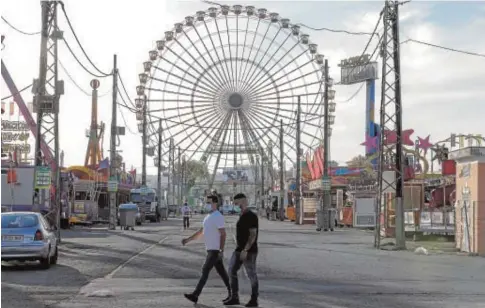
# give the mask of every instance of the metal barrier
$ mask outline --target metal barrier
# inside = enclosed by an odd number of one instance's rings
[[[405,227],[406,231],[414,231],[437,234],[455,234],[455,212],[454,208],[446,208],[444,209],[431,209],[421,210],[419,213],[419,218],[416,226],[415,221],[416,211],[405,211]]]

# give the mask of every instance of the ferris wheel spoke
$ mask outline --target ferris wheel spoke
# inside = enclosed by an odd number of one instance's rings
[[[182,45],[177,41],[177,42],[184,50],[187,53],[192,57],[194,61],[198,63],[204,71],[210,72],[211,76],[218,80],[217,86],[221,87],[225,84],[224,83],[218,74],[216,74],[210,70],[206,71],[211,65],[203,55],[198,48],[195,48],[200,57],[205,63],[207,66],[206,68],[202,67],[202,65],[192,55],[192,54],[188,52],[186,48]],[[214,60],[211,55],[204,41],[200,36],[196,28],[194,28],[196,33],[199,37],[199,38],[207,52],[212,62],[214,64]],[[193,46],[197,46],[195,44],[185,31],[183,31],[183,32],[185,36]]]
[[[194,83],[194,82],[184,77],[182,77],[178,75],[168,71],[162,68],[157,66],[153,66],[153,68],[162,72],[168,75],[167,78],[174,77],[178,79],[182,82],[186,82],[194,87],[199,87],[204,90],[214,95],[215,95],[216,91],[216,89],[211,84],[207,84],[205,81],[201,81],[201,83],[209,87],[204,87],[203,85]],[[195,76],[191,74],[187,71],[186,72],[185,70],[184,75],[188,75],[197,80]],[[177,68],[179,68],[178,65]]]
[[[275,107],[268,106],[265,104],[260,104],[256,106],[259,109],[265,109],[264,112],[266,112],[274,110]],[[282,111],[290,113],[295,113],[296,115],[296,111],[292,109],[288,109],[279,107],[276,107],[281,111]],[[316,114],[314,113],[307,112],[303,111],[300,111],[301,114],[316,116]],[[274,104],[277,105],[277,103]]]
[[[216,134],[216,138],[214,139],[211,140],[211,145],[207,148],[210,152],[212,149],[214,144],[215,144],[216,146],[220,139],[221,141],[219,146],[219,151],[217,151],[216,161],[214,167],[214,171],[212,172],[211,179],[209,183],[209,188],[212,189],[212,185],[214,185],[214,181],[216,177],[217,169],[219,168],[219,164],[221,160],[222,152],[224,145],[224,140],[226,140],[227,134],[230,130],[224,129],[224,132],[222,132],[222,127],[227,127],[229,124],[231,118],[231,114],[230,116],[229,112],[224,120],[224,124],[221,128]],[[213,153],[210,153],[204,152],[204,157],[210,156]],[[216,139],[215,143],[212,142]],[[227,165],[227,160],[226,162],[226,167]],[[222,140],[221,140],[221,136],[222,136]]]
[[[274,87],[279,88],[288,84],[292,85],[291,84],[300,79],[303,79],[303,83],[305,81],[305,77],[307,77],[315,74],[315,73],[321,71],[318,69],[309,72],[305,74],[300,75],[292,79],[288,79],[288,80],[282,83],[276,83],[275,81]],[[257,92],[255,91],[254,90],[252,94],[256,97],[258,97],[258,95],[262,94],[266,91],[262,90]],[[295,88],[286,88],[285,91],[290,91]],[[285,77],[290,75],[286,74]],[[274,94],[272,93],[267,93],[270,94]],[[322,82],[320,81],[319,81],[320,83]],[[283,91],[278,91],[281,92]]]
[[[235,87],[237,89],[239,89],[238,76],[238,60],[237,60],[239,57],[239,15],[236,15],[236,55],[235,60],[236,58],[235,69],[235,79],[234,77]],[[229,31],[229,26],[228,28],[228,33]],[[227,20],[227,17],[226,18]]]
[[[232,82],[231,82],[233,89],[237,89],[236,81],[236,77],[234,75],[235,69],[234,71],[233,63],[232,58],[233,60],[232,53],[231,42],[230,35],[229,24],[227,14],[225,18],[226,22],[226,26],[227,32],[226,30],[229,50],[229,59],[231,59],[230,64],[231,62],[231,70]],[[237,36],[237,33],[236,34]]]
[[[258,31],[261,21],[259,18],[258,21],[253,37],[252,42],[249,49],[249,54],[247,58],[245,58],[249,60],[247,62],[246,60],[245,66],[240,78],[237,79],[241,80],[241,84],[245,84],[242,82],[244,78],[243,77],[245,76],[248,64],[251,58],[251,55],[253,50],[252,46],[255,46],[255,40],[257,36],[256,33],[258,33]]]
[[[253,80],[262,73],[260,72],[267,71],[265,66],[272,61],[272,57],[269,57],[265,64],[265,65],[261,66],[262,61],[264,60],[270,48],[266,48],[264,53],[263,55],[256,66],[261,68],[259,70],[253,69],[251,75],[248,74],[247,80],[247,84],[252,84],[251,80]],[[281,31],[282,28],[279,28],[277,32],[274,36],[269,45],[270,47],[273,44]],[[287,37],[280,45],[276,50],[273,56],[277,53],[290,36],[287,36]],[[257,72],[259,73],[255,76],[253,75]],[[260,49],[262,45],[262,42],[259,47]]]
[[[150,121],[149,124],[153,124],[158,123],[159,119],[164,120],[170,120],[174,118],[193,115],[193,111],[190,111],[182,114],[178,114],[168,117],[159,117],[154,115],[150,116],[153,117],[157,119],[157,120]],[[213,110],[213,105],[211,104],[204,104],[206,105],[210,106],[209,107],[198,110],[200,112],[204,111]],[[185,106],[183,107],[176,107],[175,109],[170,109],[173,110],[177,110],[176,108],[183,109],[190,109],[193,107],[191,106]],[[168,109],[164,109],[164,111],[170,110]],[[155,111],[156,110],[152,110],[151,112]],[[200,106],[202,105],[197,105]]]
[[[222,41],[221,34],[218,23],[217,24],[217,20],[215,23],[219,40],[220,43],[222,47],[223,58],[227,60],[225,52],[223,45],[224,46],[223,42]],[[228,66],[227,61],[223,61],[226,67],[228,73],[228,77],[230,78],[229,73],[230,71]],[[232,91],[236,90],[234,88],[230,87],[230,90]],[[229,81],[229,86],[230,84],[230,79]]]
[[[261,41],[255,54],[254,54],[252,62],[254,63],[256,62],[256,58],[258,55],[269,31],[271,27],[272,23],[268,23],[268,26],[264,35]],[[259,67],[259,63],[261,62],[264,57],[263,55],[260,60],[257,66],[251,66],[250,69],[246,75],[247,76],[242,76],[243,82],[241,83],[245,84],[248,83],[248,79],[250,74],[254,69],[255,67]],[[274,39],[277,37],[275,36],[273,39]],[[268,50],[267,48],[266,51]]]
[[[207,163],[211,156],[214,148],[217,146],[217,143],[221,142],[223,145],[226,138],[227,128],[229,124],[231,115],[228,112],[224,117],[222,122],[221,124],[217,129],[214,136],[211,139],[202,156],[201,160]],[[211,135],[207,135],[205,140],[201,143],[205,143],[210,136]]]
[[[215,123],[219,120],[217,116],[213,116],[205,119],[203,125],[206,125],[210,123],[210,126],[215,125]],[[187,131],[181,130],[176,133],[170,136],[170,138],[175,140],[175,136],[176,137],[184,132],[187,133]],[[190,138],[190,134],[187,134],[187,136],[181,140],[180,140],[178,144],[181,144]],[[165,152],[164,153],[165,156],[169,151]],[[170,133],[170,128],[168,128],[167,129]],[[191,127],[194,128],[198,128],[196,127]],[[202,130],[201,133],[203,133]]]
[[[271,67],[268,71],[266,68],[267,65],[273,61],[276,55],[283,47],[288,40],[292,35],[291,31],[284,40],[280,43],[278,47],[275,51],[268,59],[264,65],[253,78],[250,78],[250,82],[246,85],[246,87],[251,89],[252,88],[256,85],[257,85],[259,80],[265,76],[265,74],[261,75],[263,71],[271,72]],[[263,59],[269,49],[266,49],[265,55],[261,58],[261,60]],[[275,36],[271,44],[273,43],[277,36]],[[295,44],[293,48],[297,46],[297,44]],[[291,50],[290,48],[290,50],[286,52],[286,54]],[[282,28],[277,32],[279,33],[281,29]],[[276,65],[277,61],[275,64]]]
[[[249,154],[248,153],[250,163],[253,167],[254,165],[254,158],[253,151],[249,147],[252,143],[249,134],[248,135],[249,127],[246,121],[241,112],[239,115],[240,120],[241,124],[241,130],[243,138],[244,143],[246,148],[246,150]]]
[[[266,160],[269,160],[264,150],[266,147],[266,149],[270,147],[270,142],[266,142],[265,138],[264,140],[263,132],[259,132],[252,127],[255,123],[254,124],[254,119],[248,119],[246,116],[247,121],[247,125],[248,124],[250,128],[250,132],[255,132],[253,133],[257,135],[258,144],[260,139],[264,143],[264,147],[259,146]],[[279,163],[279,158],[274,151],[271,151],[270,155],[272,155]],[[279,136],[270,129],[265,132],[267,133],[271,133],[279,138]],[[284,154],[289,158],[289,157],[287,153]],[[264,121],[266,121],[264,119],[260,118],[258,118]]]
[[[204,21],[204,25],[207,32],[212,45],[213,49],[215,52],[218,61],[212,61],[215,63],[220,63],[222,64],[223,61],[221,59],[218,52],[214,41],[212,37],[211,33],[205,20]],[[222,73],[220,72],[218,67],[216,65],[217,71],[218,69],[219,74],[223,75],[224,80],[225,78],[225,83],[230,84],[230,78],[229,78],[225,69],[223,65],[221,65],[221,68]],[[196,32],[201,40],[203,40],[202,39],[197,29],[196,28]]]
[[[168,131],[173,128],[178,127],[181,125],[185,125],[193,119],[191,118],[181,122],[177,121],[171,121],[173,125],[169,126],[167,125],[165,129]],[[216,114],[213,115],[208,117],[206,122],[205,120],[204,123],[205,124],[209,123],[210,120],[214,120],[214,122],[212,122],[212,124],[216,122],[218,118]],[[189,126],[188,130],[193,129],[195,130],[193,131],[198,131],[202,132],[205,131],[198,126]],[[183,130],[182,130],[177,133],[173,135],[171,135],[172,138],[176,136],[177,136],[183,132],[187,132]],[[208,115],[213,111],[209,111],[202,114],[204,115]],[[164,122],[168,122],[166,118]]]
[[[286,89],[282,89],[282,90],[269,93],[263,96],[257,96],[252,98],[255,100],[262,101],[271,99],[275,99],[277,100],[283,98],[294,97],[294,95],[284,96],[273,97],[265,98],[264,97],[268,95],[278,95],[283,92],[286,92],[307,87],[308,86],[319,84],[322,82],[320,81],[316,81],[314,82],[297,85],[291,88]],[[313,94],[313,95],[316,95],[320,94],[321,93],[317,92]],[[307,95],[312,95],[312,94],[310,93],[305,94]],[[303,95],[305,95],[304,94],[300,94]]]
[[[213,99],[212,97],[208,97],[191,93],[186,93],[182,92],[172,91],[164,89],[146,88],[149,90],[156,92],[163,93],[172,94],[180,96],[187,96],[199,98],[204,99],[208,99],[209,101]],[[152,99],[151,99],[148,101],[156,101]],[[193,100],[190,101],[193,102]],[[178,101],[180,101],[179,99]]]
[[[275,126],[274,121],[275,123],[276,118],[272,118],[268,116],[264,113],[261,114],[259,114],[257,118],[252,116],[250,117],[251,121],[250,123],[255,123],[256,121],[256,119],[263,121],[270,127],[267,131],[271,133],[278,139],[279,139],[279,134],[276,133],[272,130],[280,126]],[[293,145],[291,145],[288,141],[284,139],[284,143],[290,147],[291,149],[295,149]],[[263,118],[260,117],[262,116]],[[265,120],[268,119],[270,120]]]
[[[222,132],[222,127],[227,127],[229,124],[230,118],[230,114],[227,114],[225,119],[224,120],[224,124],[221,128],[216,134],[216,136],[217,140],[215,144],[217,144],[222,136],[222,139],[219,146],[219,150],[217,153],[216,160],[209,185],[210,190],[211,189],[213,185],[222,154],[222,149],[224,145],[224,140],[225,140],[228,133],[228,130],[226,129]],[[204,152],[204,156],[202,157],[206,157],[207,154],[211,155],[211,153]],[[212,149],[211,144],[207,149]],[[214,139],[210,141],[212,145]],[[227,165],[227,160],[226,162],[226,167]]]
[[[258,91],[272,85],[272,84],[281,79],[299,70],[303,67],[313,62],[313,59],[311,59],[301,64],[294,69],[288,72],[287,72],[282,76],[275,79],[273,79],[276,75],[282,72],[286,67],[287,66],[280,66],[280,68],[271,74],[266,77],[266,79],[260,82],[258,81],[259,86],[257,86],[254,90],[254,91]],[[293,59],[292,58],[292,62],[294,62],[304,55],[306,52],[304,51],[301,53]],[[267,71],[271,72],[274,68],[282,59],[282,58],[277,61],[275,61],[274,65]],[[297,46],[297,44],[296,44],[287,52],[289,52]]]
[[[289,120],[293,120],[294,119],[284,114],[279,114],[279,116]],[[260,112],[259,116],[266,116],[267,118],[266,112],[267,114],[267,110],[259,109],[261,110],[261,114]],[[305,125],[310,125],[315,127],[319,127],[319,125],[311,123],[312,122],[306,122]],[[254,107],[258,109],[262,106],[260,106]]]
[[[250,20],[248,17],[246,20],[246,27],[244,33],[244,41],[242,47],[242,52],[241,59],[244,59],[245,52],[246,50],[245,46],[246,46],[247,37],[249,28]],[[240,74],[242,70],[244,62],[243,61],[239,61],[240,63],[238,71],[238,74],[236,74],[236,82],[238,90],[240,87]],[[236,65],[238,65],[238,61],[237,60]],[[239,20],[239,15],[238,18]]]
[[[159,78],[153,77],[150,78],[153,80],[159,82],[163,84],[167,84],[170,85],[184,89],[188,91],[193,91],[193,88],[187,87],[181,84],[182,83],[178,84],[167,80],[163,80]],[[203,91],[199,91],[200,93],[208,95],[212,98],[213,97],[215,93],[213,92],[211,93]],[[158,89],[154,89],[154,91],[159,91]],[[181,81],[183,80],[182,78]]]
[[[166,48],[189,68],[185,69],[184,69],[169,61],[165,58],[163,58],[163,59],[179,69],[180,71],[185,72],[191,76],[192,76],[197,80],[205,79],[210,84],[221,86],[210,74],[204,74],[204,71],[200,71],[193,65],[192,65],[177,53],[168,47],[166,47]],[[191,70],[195,72],[200,76],[196,77],[190,73],[189,73]]]

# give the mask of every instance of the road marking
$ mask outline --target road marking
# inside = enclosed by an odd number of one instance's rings
[[[151,249],[156,246],[161,244],[167,239],[171,236],[170,235],[163,238],[159,241],[158,242],[153,244],[136,254],[131,257],[126,261],[121,264],[111,272],[104,277],[104,279],[110,279],[119,271],[130,262],[139,256],[143,254]]]

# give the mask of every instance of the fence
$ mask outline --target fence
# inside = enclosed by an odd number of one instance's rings
[[[454,208],[442,208],[438,209],[425,209],[419,212],[411,211],[405,211],[405,227],[406,231],[415,231],[428,233],[441,234],[455,234],[455,212]],[[417,224],[415,224],[417,213],[419,213],[419,217],[417,220]]]

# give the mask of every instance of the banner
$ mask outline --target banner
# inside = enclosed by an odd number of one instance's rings
[[[36,166],[35,177],[35,188],[38,189],[48,189],[50,188],[52,179],[51,178],[51,171],[49,167],[42,166],[38,166],[37,168]]]

